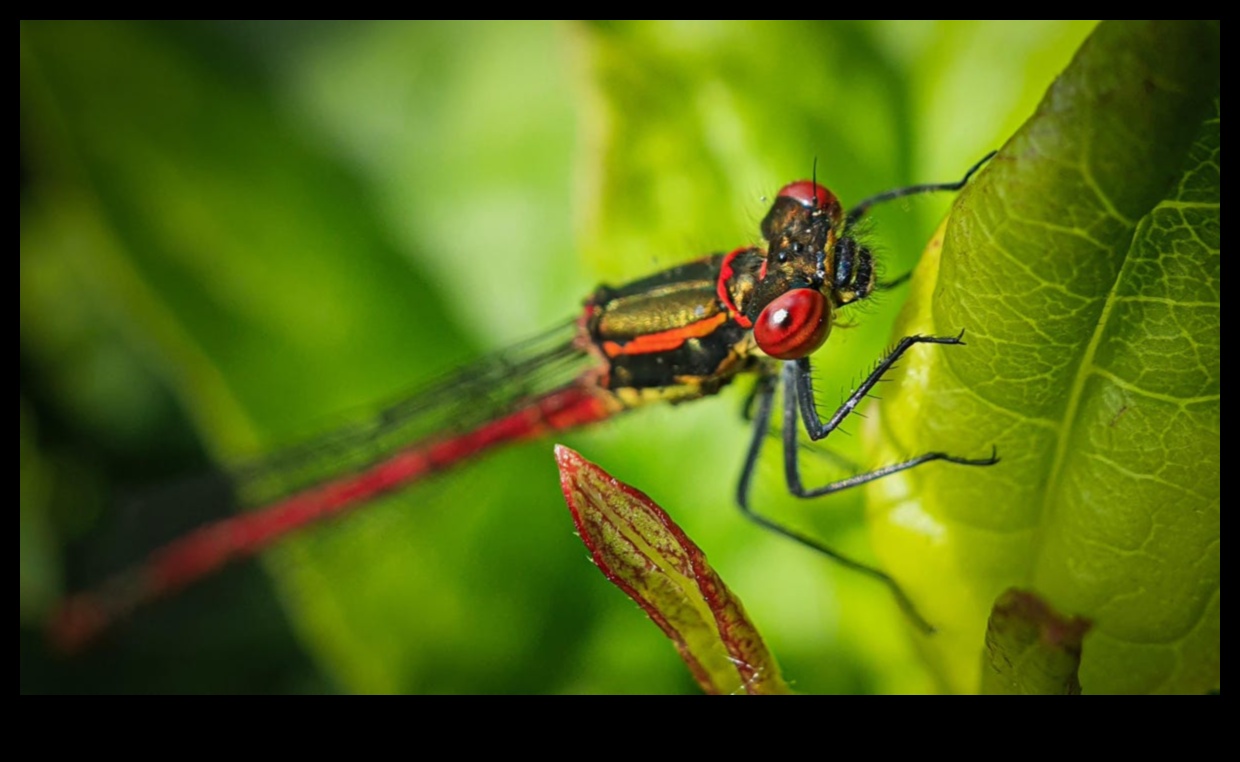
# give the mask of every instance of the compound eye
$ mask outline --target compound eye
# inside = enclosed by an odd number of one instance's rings
[[[823,186],[808,180],[801,180],[786,185],[778,192],[778,197],[784,197],[792,199],[807,208],[825,209],[838,202],[834,194]]]
[[[769,356],[782,360],[793,360],[805,357],[817,350],[826,340],[830,327],[830,317],[826,299],[819,291],[809,288],[797,288],[784,293],[771,302],[762,312],[754,325],[753,333],[758,346]]]

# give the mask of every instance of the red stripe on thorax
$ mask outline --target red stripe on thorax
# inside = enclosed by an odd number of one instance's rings
[[[727,283],[735,274],[731,264],[736,257],[749,250],[742,247],[731,252],[725,256],[721,264],[719,277],[716,284],[717,296],[734,320],[744,328],[752,328],[752,321],[740,313],[732,299]]]
[[[709,318],[684,326],[660,332],[641,335],[623,344],[609,340],[602,344],[603,351],[610,357],[654,353],[667,351],[678,348],[688,339],[707,336],[728,320],[728,313],[719,313]]]

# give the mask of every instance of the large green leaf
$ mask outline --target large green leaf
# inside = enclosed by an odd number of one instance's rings
[[[998,593],[1011,586],[1030,588],[1062,612],[1094,622],[1083,646],[1080,680],[1084,692],[1205,692],[1220,680],[1220,173],[1219,26],[1193,23],[1108,23],[1099,27],[1027,122],[956,202],[941,251],[924,260],[898,333],[967,334],[968,347],[935,349],[910,356],[886,394],[880,426],[885,459],[932,449],[978,456],[996,445],[1003,462],[985,470],[932,465],[876,485],[870,490],[879,553],[941,632],[921,641],[923,651],[947,687],[975,691],[985,622]]]

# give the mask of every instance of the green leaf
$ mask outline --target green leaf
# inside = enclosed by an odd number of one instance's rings
[[[878,432],[884,460],[933,449],[983,456],[996,444],[1002,463],[984,470],[940,465],[921,468],[873,486],[869,492],[879,554],[940,632],[920,645],[946,687],[974,691],[986,617],[997,594],[1011,585],[1033,590],[1057,610],[1095,622],[1084,644],[1080,676],[1084,692],[1204,692],[1218,686],[1220,657],[1220,145],[1219,26],[1213,23],[1115,23],[1102,24],[1046,96],[1037,112],[957,199],[940,255],[931,251],[915,275],[914,293],[896,333],[966,334],[967,347],[928,350],[909,357],[886,390]]]
[[[564,495],[581,538],[590,551],[594,561],[605,577],[635,601],[674,644],[702,689],[710,694],[765,694],[789,692],[772,657],[739,600],[709,565],[705,555],[664,510],[645,494],[619,481],[569,448],[557,445],[555,450]]]

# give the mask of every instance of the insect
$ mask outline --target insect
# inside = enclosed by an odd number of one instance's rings
[[[384,409],[370,426],[348,429],[237,470],[250,496],[268,494],[257,509],[201,527],[155,551],[145,562],[65,601],[50,627],[54,641],[67,651],[81,647],[135,609],[196,582],[236,559],[251,556],[300,528],[349,511],[499,445],[598,422],[655,402],[683,403],[714,394],[743,374],[758,376],[752,403],[753,433],[735,495],[743,513],[762,526],[880,580],[891,589],[906,612],[924,629],[929,628],[891,577],[754,511],[749,500],[754,472],[771,423],[778,388],[782,386],[782,439],[786,482],[790,493],[803,498],[823,497],[936,459],[970,467],[994,464],[997,457],[967,458],[942,452],[929,453],[815,488],[803,484],[797,458],[799,427],[814,441],[824,439],[848,416],[898,358],[917,344],[961,345],[961,336],[912,336],[901,339],[831,417],[821,419],[813,403],[810,355],[826,341],[838,310],[890,285],[878,282],[872,252],[855,235],[855,225],[873,205],[912,194],[960,190],[988,156],[957,182],[910,186],[869,197],[845,214],[836,196],[814,180],[796,181],[781,189],[760,226],[765,247],[749,246],[702,258],[618,287],[602,286],[589,296],[577,318],[532,340],[461,369],[413,397]],[[330,453],[351,450],[364,453],[327,481],[311,484],[300,476]]]

